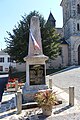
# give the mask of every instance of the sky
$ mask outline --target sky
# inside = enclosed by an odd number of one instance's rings
[[[6,31],[10,32],[11,34],[14,27],[15,29],[15,24],[17,27],[17,23],[21,20],[22,20],[22,16],[24,16],[26,12],[27,15],[29,15],[31,11],[33,12],[35,10],[39,12],[44,18],[46,20],[48,19],[50,11],[51,11],[56,21],[56,27],[60,27],[59,28],[63,26],[63,22],[62,7],[60,6],[61,0],[0,0],[0,50],[3,49],[7,48],[6,47],[6,43],[4,38],[6,37],[10,38],[9,37]]]

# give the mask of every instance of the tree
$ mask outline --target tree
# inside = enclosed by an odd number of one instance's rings
[[[22,21],[21,19],[18,23],[18,26],[15,26],[15,28],[13,28],[13,34],[12,34],[9,32],[7,32],[9,36],[9,38],[5,38],[5,42],[7,43],[7,51],[10,56],[14,59],[17,61],[15,62],[24,62],[23,59],[28,53],[28,49],[29,37],[29,31],[30,21],[31,17],[35,15],[39,17],[40,22],[41,34],[42,40],[43,50],[44,54],[50,56],[48,57],[53,58],[56,56],[53,54],[57,53],[55,54],[57,55],[59,47],[58,48],[59,44],[58,39],[59,39],[59,35],[55,33],[55,30],[50,27],[48,27],[50,26],[46,24],[46,21],[45,21],[43,16],[38,13],[40,12],[33,11],[32,13],[31,11],[29,15],[24,14],[26,15],[22,16]]]
[[[43,51],[45,53],[45,55],[49,56],[49,58],[54,59],[59,55],[59,52],[60,52],[60,42],[59,39],[60,39],[60,36],[56,31],[50,24],[47,24],[46,27],[44,31],[45,33],[43,33],[45,36],[43,41]],[[46,34],[45,34],[46,33]]]

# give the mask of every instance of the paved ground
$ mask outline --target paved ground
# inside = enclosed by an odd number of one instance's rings
[[[74,66],[70,68],[65,70],[66,71],[61,72],[57,74],[54,74],[53,76],[53,74],[49,76],[53,81],[53,85],[54,85],[62,89],[66,92],[68,93],[69,88],[70,86],[74,86],[75,90],[75,95],[76,99],[80,101],[80,66]]]
[[[63,103],[60,105],[55,106],[53,109],[53,111],[52,116],[48,117],[44,117],[42,114],[42,113],[41,109],[35,109],[23,110],[21,114],[19,116],[25,114],[25,112],[31,113],[29,114],[29,118],[28,120],[80,120],[80,67],[78,66],[79,67],[75,67],[69,68],[69,69],[57,74],[54,74],[47,76],[47,80],[51,78],[53,81],[53,90],[58,92],[57,93],[58,97],[61,98],[61,99]],[[9,95],[5,95],[3,96],[3,100],[4,104],[2,104],[2,108],[1,106],[2,111],[0,111],[0,119],[3,120],[7,120],[5,119],[9,120],[10,117],[10,120],[12,120],[11,117],[12,116],[18,117],[18,114],[17,116],[16,113],[17,110],[13,108],[10,107],[15,106],[15,102],[13,101],[15,101],[14,96],[15,98],[15,94],[11,94]],[[75,99],[74,106],[72,107],[69,106],[69,97],[68,90],[69,86],[74,86],[75,88]],[[7,103],[5,102],[8,101]],[[15,118],[14,120],[16,120]],[[28,119],[24,119],[26,120]]]

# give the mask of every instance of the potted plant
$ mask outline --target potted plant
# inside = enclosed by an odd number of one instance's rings
[[[52,114],[52,108],[56,103],[57,105],[57,100],[56,93],[51,90],[42,90],[44,91],[40,91],[35,94],[35,100],[38,104],[40,108],[41,106],[43,113],[43,114],[48,116]]]

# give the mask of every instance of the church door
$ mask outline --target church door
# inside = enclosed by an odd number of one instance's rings
[[[78,51],[78,65],[80,65],[80,46],[79,44]]]

